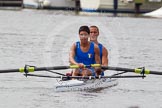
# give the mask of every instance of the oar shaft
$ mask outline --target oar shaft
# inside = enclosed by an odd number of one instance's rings
[[[140,68],[133,69],[129,68],[116,67],[106,66],[102,66],[101,68],[105,70],[111,70],[120,71],[131,72],[138,73],[142,73],[142,69]],[[147,69],[144,69],[144,74],[149,74],[162,75],[162,72],[156,71],[151,71]]]
[[[36,67],[35,66],[34,71],[41,71],[52,70],[56,70],[65,69],[69,69],[71,67],[69,66],[54,66],[52,67]]]
[[[69,66],[59,66],[45,67],[38,67],[30,66],[26,66],[22,68],[16,69],[10,69],[0,70],[0,73],[6,73],[21,72],[27,72],[42,71],[56,70],[69,69],[75,69],[80,67],[77,65],[71,65]],[[87,65],[83,66],[86,68],[91,67],[100,67],[100,64],[93,64],[91,65]]]
[[[102,66],[102,69],[107,70],[112,70],[121,71],[134,72],[134,69],[127,68],[115,67],[106,66]]]
[[[150,74],[161,75],[162,75],[162,72],[154,71],[150,71]]]
[[[19,69],[7,69],[3,70],[0,70],[0,73],[10,73],[19,72]]]
[[[20,72],[26,72],[24,71],[28,72],[41,71],[55,70],[65,69],[69,69],[71,67],[69,66],[60,66],[46,67],[37,67],[27,66],[29,67],[25,67],[17,69],[8,69],[0,70],[0,73],[7,73]]]

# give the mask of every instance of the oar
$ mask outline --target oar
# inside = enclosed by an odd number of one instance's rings
[[[22,68],[14,69],[8,69],[0,70],[0,73],[9,73],[20,72],[24,73],[22,72],[29,73],[27,72],[41,71],[57,70],[68,69],[72,69],[79,68],[79,66],[77,65],[72,65],[68,66],[59,66],[45,67],[40,67],[30,66],[26,66]],[[92,64],[90,65],[86,65],[84,66],[85,68],[90,67],[100,67],[100,64]]]
[[[57,70],[68,69],[72,69],[79,68],[79,66],[77,65],[71,65],[69,66],[61,66],[45,67],[38,67],[30,66],[26,66],[22,68],[16,69],[10,69],[0,70],[0,73],[6,73],[21,72],[25,72],[25,73],[37,71],[42,71]],[[133,69],[129,68],[116,67],[106,66],[102,66],[99,64],[92,64],[90,65],[86,65],[84,66],[85,68],[90,67],[100,67],[105,70],[111,70],[120,71],[131,72],[145,74],[149,74],[162,75],[162,72],[156,71],[151,71],[147,69],[143,68],[137,68]]]
[[[19,72],[23,72],[21,73],[26,72],[30,72],[39,71],[43,71],[56,70],[64,69],[68,69],[71,67],[69,66],[54,66],[52,67],[29,67],[25,68],[25,67],[17,69],[10,69],[0,70],[0,73],[8,73]]]
[[[149,74],[162,75],[162,72],[158,71],[153,71],[143,68],[137,68],[133,69],[129,68],[115,67],[107,66],[101,66],[102,69],[107,70],[111,70],[120,71],[131,72],[143,74]]]

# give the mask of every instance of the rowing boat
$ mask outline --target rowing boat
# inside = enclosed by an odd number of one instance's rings
[[[118,85],[118,80],[116,79],[121,78],[142,78],[140,77],[144,78],[146,76],[137,75],[131,76],[133,75],[129,76],[130,75],[125,76],[121,76],[119,75],[123,73],[114,74],[109,76],[102,76],[98,77],[92,76],[67,76],[63,74],[64,75],[58,76],[41,75],[39,74],[40,75],[33,74],[29,74],[28,72],[27,76],[45,77],[48,78],[57,78],[57,81],[55,85],[54,84],[54,89],[56,92],[69,91],[91,91],[100,90],[104,88],[107,88]],[[50,72],[55,73],[57,72],[50,71]],[[73,78],[75,78],[75,80],[70,80]]]
[[[90,91],[98,89],[108,88],[109,87],[116,86],[118,83],[117,79],[106,78],[102,78],[100,79],[89,79],[77,80],[79,79],[71,80],[63,81],[61,80],[57,81],[57,82],[54,87],[55,89],[55,91],[60,91],[58,92],[62,91],[60,92],[65,91]]]

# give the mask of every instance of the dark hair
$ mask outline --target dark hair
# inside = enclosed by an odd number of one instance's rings
[[[79,29],[79,33],[82,31],[84,31],[88,33],[89,34],[90,34],[90,30],[88,26],[81,26]]]

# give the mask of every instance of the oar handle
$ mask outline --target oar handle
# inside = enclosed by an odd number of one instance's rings
[[[84,68],[97,67],[101,67],[101,64],[93,64],[89,65],[84,65]],[[75,69],[80,67],[77,65],[70,65],[70,67],[68,68]]]

